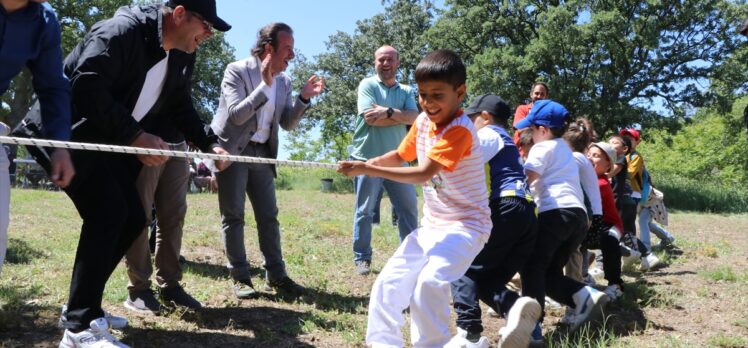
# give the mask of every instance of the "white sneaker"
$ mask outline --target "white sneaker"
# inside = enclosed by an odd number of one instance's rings
[[[604,270],[598,267],[590,267],[587,274],[594,278],[595,277],[604,276]]]
[[[627,256],[622,257],[623,262],[621,266],[626,267],[633,264],[638,260],[641,258],[641,254],[638,250],[629,249],[629,255]]]
[[[9,134],[11,130],[9,126],[2,122],[0,122],[0,136],[6,136]]]
[[[500,316],[493,308],[489,307],[487,311],[487,313],[490,317],[499,318]]]
[[[645,257],[642,257],[641,260],[640,270],[643,271],[647,271],[653,268],[657,265],[658,265],[660,261],[658,257],[653,253],[651,253]]]
[[[575,311],[574,309],[570,307],[566,307],[565,313],[563,317],[560,319],[559,323],[563,325],[570,326],[575,322],[574,315]]]
[[[545,298],[545,306],[547,310],[559,310],[563,308],[563,305],[562,305],[556,301],[547,296]]]
[[[609,299],[611,302],[615,301],[621,297],[622,297],[624,293],[623,292],[620,286],[616,284],[615,284],[607,286],[603,292],[609,297]]]
[[[127,327],[129,323],[127,318],[114,315],[106,311],[104,311],[104,317],[107,321],[109,323],[109,327],[112,329],[119,330],[123,329]]]
[[[127,327],[129,323],[127,318],[113,315],[105,310],[104,313],[104,317],[107,321],[111,329],[119,330],[123,329]],[[62,306],[61,312],[61,316],[63,316],[68,308],[66,304]]]
[[[541,314],[541,307],[535,299],[528,297],[520,297],[512,307],[507,315],[506,326],[499,330],[500,335],[498,348],[524,348],[528,346],[533,332],[537,324]]]
[[[489,341],[487,337],[483,336],[476,342],[472,342],[466,339],[467,333],[465,330],[458,327],[457,330],[457,334],[443,347],[448,348],[489,348]]]
[[[109,324],[106,319],[102,317],[91,321],[90,328],[78,333],[73,333],[69,330],[65,330],[64,335],[57,348],[130,348],[130,347],[122,343],[109,333],[108,328]]]
[[[573,299],[575,303],[574,321],[570,328],[572,332],[576,330],[589,321],[598,319],[602,314],[603,309],[609,298],[605,293],[590,287],[586,286],[573,295]]]

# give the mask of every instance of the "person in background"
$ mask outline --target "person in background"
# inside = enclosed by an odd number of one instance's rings
[[[397,71],[400,65],[399,52],[393,47],[385,45],[376,50],[374,54],[374,66],[376,74],[361,81],[358,88],[358,114],[355,121],[351,159],[366,161],[396,149],[406,134],[406,125],[411,125],[417,116],[418,111],[412,87],[397,82]],[[398,218],[397,224],[401,241],[412,231],[416,229],[418,224],[417,196],[413,185],[394,181],[384,178],[361,175],[354,179],[356,199],[353,226],[353,250],[356,272],[361,275],[368,275],[371,271],[372,250],[371,243],[372,224],[375,206],[379,204],[377,198],[383,190],[387,190],[395,214]]]
[[[546,83],[538,81],[533,84],[530,91],[530,103],[521,105],[516,108],[513,121],[513,127],[515,128],[514,135],[514,140],[515,144],[519,145],[520,134],[523,128],[517,128],[517,126],[529,113],[532,108],[534,103],[539,100],[543,100],[549,98],[549,89]],[[522,148],[520,146],[520,154],[526,157],[526,153],[522,152]]]

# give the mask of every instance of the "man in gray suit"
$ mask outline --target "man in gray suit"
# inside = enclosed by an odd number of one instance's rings
[[[231,154],[276,159],[278,150],[278,125],[287,130],[295,128],[306,110],[310,105],[310,99],[324,90],[324,79],[312,75],[296,98],[292,98],[291,80],[283,73],[294,56],[294,42],[292,29],[284,23],[271,23],[260,29],[256,45],[250,57],[230,64],[226,69],[221,87],[222,91],[217,112],[211,126],[219,138],[219,144]],[[299,296],[305,290],[287,275],[282,255],[274,179],[276,174],[274,165],[262,164],[233,163],[227,169],[216,173],[224,243],[235,295],[239,298],[252,298],[256,293],[250,278],[249,268],[244,245],[244,221],[245,191],[252,205],[258,229],[260,249],[262,253],[267,276],[265,290],[270,291],[274,290],[283,295]]]

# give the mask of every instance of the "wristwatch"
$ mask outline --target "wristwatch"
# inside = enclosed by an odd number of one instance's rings
[[[391,107],[390,107],[386,110],[387,118],[391,118],[391,117],[394,113],[394,109]]]

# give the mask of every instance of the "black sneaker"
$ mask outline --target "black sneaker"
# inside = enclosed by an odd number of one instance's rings
[[[359,261],[355,261],[356,271],[359,275],[367,275],[371,273],[371,261],[367,260],[357,260]]]
[[[159,314],[161,305],[155,296],[153,291],[150,288],[145,290],[130,291],[127,299],[124,303],[124,307],[131,310],[141,313],[150,314]]]
[[[160,295],[161,299],[166,303],[174,303],[175,305],[185,307],[191,309],[198,309],[203,308],[201,304],[184,290],[182,286],[176,284],[176,286],[160,289]]]
[[[234,293],[237,298],[242,299],[247,299],[257,297],[258,293],[254,288],[251,279],[247,278],[247,279],[238,280],[234,280],[232,287]]]
[[[264,290],[268,292],[275,290],[279,295],[286,295],[296,297],[303,295],[306,289],[302,286],[293,281],[290,277],[286,276],[276,281],[268,281],[265,285]]]

